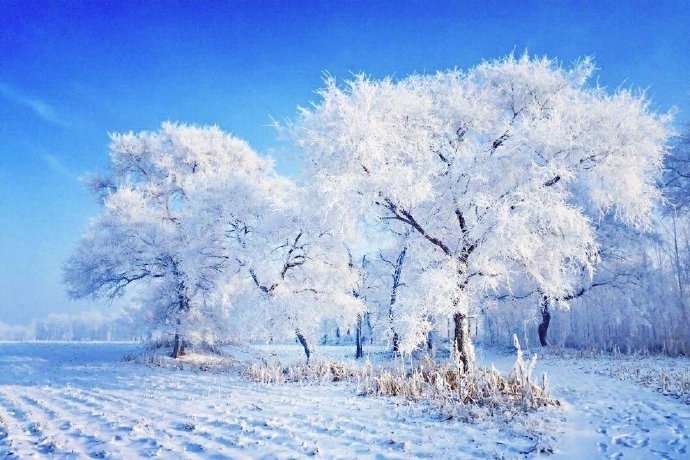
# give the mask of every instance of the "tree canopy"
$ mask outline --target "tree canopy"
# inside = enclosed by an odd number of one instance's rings
[[[414,291],[415,319],[452,315],[456,321],[456,345],[465,364],[471,361],[471,346],[467,340],[466,317],[488,292],[509,289],[516,278],[527,276],[547,297],[564,297],[575,290],[583,269],[592,273],[598,252],[595,225],[597,214],[613,213],[620,219],[642,229],[648,224],[649,211],[661,195],[656,185],[669,133],[668,118],[652,114],[644,97],[622,89],[609,96],[602,88],[587,86],[594,67],[587,58],[566,70],[549,59],[509,58],[484,63],[466,72],[458,70],[409,77],[396,81],[389,78],[378,80],[359,75],[340,88],[331,77],[319,93],[321,100],[312,107],[302,110],[292,132],[312,167],[308,172],[327,199],[326,211],[342,216],[342,235],[350,238],[361,221],[378,221],[383,232],[411,232],[409,266],[420,272],[421,288]]]
[[[158,132],[115,134],[111,140],[109,173],[90,182],[103,205],[65,266],[65,280],[71,297],[116,297],[131,291],[147,306],[152,327],[175,338],[175,354],[182,352],[184,343],[211,341],[230,331],[248,336],[278,337],[295,334],[308,354],[323,321],[356,322],[360,334],[364,299],[375,299],[388,313],[393,340],[409,352],[443,321],[453,320],[455,354],[467,369],[474,361],[468,321],[485,299],[530,290],[547,299],[565,302],[593,284],[592,277],[603,250],[599,245],[612,246],[602,228],[649,229],[653,207],[662,200],[659,182],[670,132],[670,118],[650,112],[645,96],[623,89],[610,93],[590,82],[595,65],[587,58],[565,69],[552,59],[510,56],[468,69],[409,76],[398,80],[358,75],[341,86],[329,76],[316,102],[286,127],[307,164],[298,183],[276,174],[271,160],[257,155],[246,143],[216,128],[164,123]]]

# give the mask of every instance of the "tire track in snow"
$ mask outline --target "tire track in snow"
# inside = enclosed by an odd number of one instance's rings
[[[275,436],[265,441],[289,448],[293,452],[280,455],[300,456],[338,452],[341,458],[364,458],[382,455],[386,458],[428,457],[430,452],[443,452],[448,458],[492,458],[495,452],[503,452],[506,447],[497,445],[495,451],[485,449],[479,446],[483,433],[480,429],[456,421],[444,422],[423,415],[424,410],[413,405],[407,406],[392,398],[358,397],[352,385],[326,385],[302,386],[295,384],[264,385],[253,383],[242,387],[248,398],[258,398],[266,407],[257,407],[245,403],[241,412],[253,410],[257,412],[257,417],[251,420],[262,438],[266,433]],[[328,391],[331,398],[338,402],[333,404],[323,398],[322,391]],[[272,414],[262,426],[262,411]],[[372,406],[376,406],[376,420],[371,419]]]
[[[74,452],[83,452],[94,458],[109,456],[120,458],[135,458],[167,453],[171,455],[182,450],[181,445],[190,444],[183,439],[179,442],[174,438],[180,438],[165,428],[156,425],[157,416],[152,417],[151,411],[146,408],[134,412],[141,415],[133,418],[131,409],[142,405],[137,405],[136,397],[126,402],[120,398],[118,404],[114,404],[110,398],[103,398],[103,404],[94,401],[88,393],[71,387],[43,389],[38,394],[29,387],[16,390],[22,393],[21,397],[15,390],[2,403],[3,407],[11,407],[10,413],[17,415],[19,422],[26,426],[37,427],[31,433],[41,434],[40,439],[25,439],[15,435],[12,439],[16,439],[23,445],[18,452],[19,458],[37,453],[56,455],[68,455]],[[23,402],[10,405],[10,400]],[[159,417],[164,418],[168,414],[158,413]]]
[[[186,421],[191,417],[179,408],[183,405],[179,398],[167,396],[151,396],[146,399],[156,404],[142,403],[142,394],[125,391],[112,391],[104,392],[98,389],[84,391],[80,393],[87,405],[96,408],[98,412],[102,412],[101,423],[115,429],[120,433],[114,435],[114,439],[135,446],[139,456],[156,455],[177,452],[191,449],[196,452],[203,452],[205,447],[197,442],[188,439],[190,435],[184,427],[189,426]],[[96,403],[97,399],[100,405]]]
[[[181,404],[178,398],[167,389],[163,396],[178,402],[178,411],[192,421],[194,428],[177,425],[177,429],[188,429],[186,449],[196,449],[197,454],[203,451],[227,453],[233,458],[254,458],[265,454],[267,446],[271,446],[270,451],[277,456],[291,458],[305,455],[305,449],[292,444],[289,431],[249,406],[246,412],[242,410],[245,401],[256,399],[256,394],[243,388],[252,382],[241,381],[238,376],[226,375],[211,377],[195,375],[193,381],[185,382],[186,392]],[[183,382],[190,376],[181,376]],[[192,419],[191,414],[200,414]],[[197,396],[190,397],[190,393]]]

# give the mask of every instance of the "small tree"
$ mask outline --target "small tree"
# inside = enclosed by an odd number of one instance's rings
[[[412,315],[422,322],[431,317],[452,317],[454,324],[454,349],[465,370],[471,366],[473,357],[467,317],[487,293],[510,288],[513,278],[527,276],[548,298],[562,298],[575,290],[582,268],[591,274],[597,251],[596,233],[587,213],[572,205],[574,194],[585,194],[592,206],[603,212],[614,208],[617,216],[639,227],[647,223],[647,212],[659,196],[656,184],[668,136],[667,119],[650,113],[644,98],[623,90],[609,96],[602,89],[585,86],[595,67],[586,59],[566,71],[547,59],[509,58],[484,63],[466,72],[456,70],[425,76],[412,76],[396,82],[390,79],[375,81],[360,74],[342,90],[330,77],[320,92],[321,100],[310,109],[302,109],[297,123],[293,127],[297,141],[313,167],[312,174],[328,201],[325,211],[341,215],[343,236],[353,236],[359,222],[379,220],[384,231],[411,232],[411,257],[405,261],[405,269],[417,270],[426,287],[410,305],[424,304],[428,315]]]
[[[183,355],[185,343],[213,342],[224,329],[229,303],[220,301],[219,289],[227,283],[227,276],[237,270],[237,260],[230,251],[228,237],[216,228],[219,200],[239,200],[251,190],[262,187],[272,175],[272,163],[256,155],[247,144],[213,127],[202,128],[165,122],[159,131],[111,135],[110,151],[111,165],[107,176],[92,179],[91,184],[102,200],[103,210],[93,221],[65,265],[64,276],[71,298],[102,297],[113,299],[135,288],[151,311],[150,325],[174,336],[173,358]]]
[[[668,223],[665,227],[669,227],[668,232],[670,240],[670,256],[672,263],[679,306],[682,311],[686,324],[690,326],[690,254],[690,204],[690,126],[675,138],[670,154],[666,158],[664,166],[663,189],[666,196],[670,201],[665,209]]]
[[[270,196],[282,195],[281,207],[267,206],[269,196],[264,197],[263,203],[258,197],[241,201],[227,201],[222,203],[223,211],[218,215],[231,216],[228,233],[240,268],[238,275],[244,279],[241,284],[232,286],[230,298],[238,311],[239,325],[246,334],[275,338],[294,335],[303,348],[308,363],[322,321],[332,319],[342,325],[352,322],[364,309],[362,302],[353,295],[359,274],[349,263],[348,251],[341,241],[333,236],[313,213],[313,197],[307,190],[285,182],[281,187],[276,187]]]
[[[664,167],[664,174],[662,183],[665,195],[669,198],[671,206],[678,210],[685,213],[690,207],[690,126],[686,130],[676,137],[670,150],[669,155],[665,158]]]
[[[407,252],[407,247],[404,243],[402,247],[396,254],[394,261],[388,260],[383,254],[379,254],[381,261],[387,264],[390,271],[390,294],[388,304],[388,317],[390,325],[390,331],[392,346],[392,353],[397,356],[400,352],[400,337],[395,324],[396,315],[395,311],[400,289],[403,283],[403,270],[405,259]]]
[[[637,289],[632,289],[639,284],[642,277],[640,262],[635,255],[635,241],[639,246],[642,240],[652,238],[654,235],[643,235],[616,219],[611,215],[602,215],[597,218],[592,216],[599,247],[597,254],[597,272],[592,276],[583,269],[579,281],[573,282],[573,289],[559,298],[550,298],[539,292],[539,310],[542,320],[538,327],[538,333],[541,346],[548,346],[548,330],[551,319],[552,307],[570,308],[570,303],[584,296],[591,295],[592,291],[614,291],[622,300],[629,296],[638,296]]]

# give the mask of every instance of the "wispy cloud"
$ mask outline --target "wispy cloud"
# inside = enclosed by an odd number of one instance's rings
[[[50,169],[57,173],[73,178],[76,176],[61,162],[59,158],[53,155],[48,153],[43,153],[42,157]]]
[[[63,127],[69,127],[69,123],[63,119],[59,117],[56,111],[52,106],[37,98],[27,94],[17,88],[0,81],[0,96],[15,104],[20,105],[30,110],[46,122]]]

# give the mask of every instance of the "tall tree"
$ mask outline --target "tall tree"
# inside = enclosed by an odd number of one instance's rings
[[[292,129],[312,168],[313,178],[329,201],[325,211],[341,215],[344,237],[355,233],[359,222],[378,219],[399,232],[410,230],[414,257],[406,261],[406,270],[414,266],[428,286],[416,303],[423,302],[431,317],[452,317],[455,326],[454,345],[457,358],[467,370],[474,359],[467,318],[487,292],[510,288],[513,278],[527,275],[548,298],[562,298],[575,291],[582,269],[591,273],[598,249],[593,223],[582,209],[572,205],[574,193],[584,194],[592,207],[603,212],[612,209],[619,218],[637,226],[646,226],[648,210],[660,195],[656,186],[668,135],[668,118],[650,113],[644,97],[622,90],[610,95],[600,88],[586,86],[595,66],[587,58],[566,71],[551,60],[511,57],[486,63],[464,72],[457,70],[428,75],[416,75],[395,82],[391,79],[375,80],[359,75],[342,89],[330,77],[320,92],[321,101],[309,109],[303,109]]]

